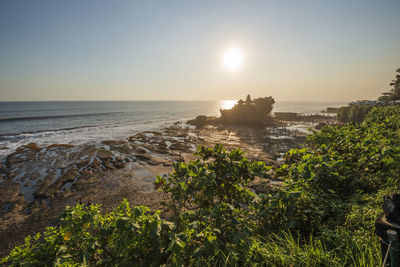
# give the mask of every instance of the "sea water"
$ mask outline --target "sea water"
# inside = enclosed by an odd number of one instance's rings
[[[68,101],[64,102],[58,101],[36,102],[0,102],[0,157],[4,156],[13,151],[19,146],[33,142],[42,145],[60,143],[80,144],[98,142],[105,139],[118,139],[127,137],[139,131],[150,130],[157,130],[172,124],[177,121],[185,121],[199,115],[218,116],[220,108],[228,108],[233,105],[235,101]],[[338,107],[346,103],[340,102],[277,102],[274,106],[274,111],[284,111],[308,113],[317,113],[329,107]]]

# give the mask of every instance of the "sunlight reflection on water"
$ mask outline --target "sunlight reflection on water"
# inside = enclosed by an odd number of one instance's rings
[[[222,100],[224,101],[220,101],[221,110],[222,109],[231,109],[237,102],[237,100]]]

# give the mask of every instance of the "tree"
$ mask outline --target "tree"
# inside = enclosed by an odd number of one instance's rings
[[[384,92],[380,98],[379,96],[379,100],[386,101],[391,101],[400,100],[400,68],[395,72],[399,73],[396,75],[396,79],[391,81],[390,86],[393,86],[393,88],[391,88],[389,92]]]

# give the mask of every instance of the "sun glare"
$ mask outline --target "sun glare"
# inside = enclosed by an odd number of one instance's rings
[[[220,102],[221,109],[231,109],[237,102],[237,100],[224,100]]]
[[[236,71],[242,66],[243,60],[244,59],[242,50],[238,48],[234,47],[227,49],[224,51],[223,58],[223,65],[225,69],[232,71]]]

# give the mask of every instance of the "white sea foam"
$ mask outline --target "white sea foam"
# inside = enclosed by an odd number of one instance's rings
[[[14,151],[19,147],[33,142],[41,146],[44,145],[57,144],[64,143],[76,145],[85,144],[93,144],[106,139],[121,139],[126,138],[137,132],[151,130],[158,130],[177,121],[178,120],[167,120],[163,121],[156,121],[137,124],[130,124],[111,126],[102,126],[61,131],[53,131],[31,134],[22,134],[17,138],[10,140],[0,141],[0,147],[4,148],[0,150],[0,158],[5,156]],[[45,148],[42,152],[46,152]]]
[[[220,108],[224,107],[223,101],[188,102],[184,101],[177,102],[163,101],[127,101],[113,102],[3,102],[0,108],[0,116],[3,120],[0,125],[0,159],[4,160],[5,156],[14,151],[20,146],[33,142],[41,146],[60,143],[76,145],[90,143],[97,143],[102,140],[109,139],[121,139],[126,138],[140,131],[157,130],[178,121],[185,121],[198,115],[217,116]],[[274,106],[274,111],[287,111],[308,113],[313,112],[319,112],[327,107],[337,107],[343,105],[338,103],[296,102],[281,102],[277,101]],[[308,131],[305,129],[296,129],[300,131]]]

